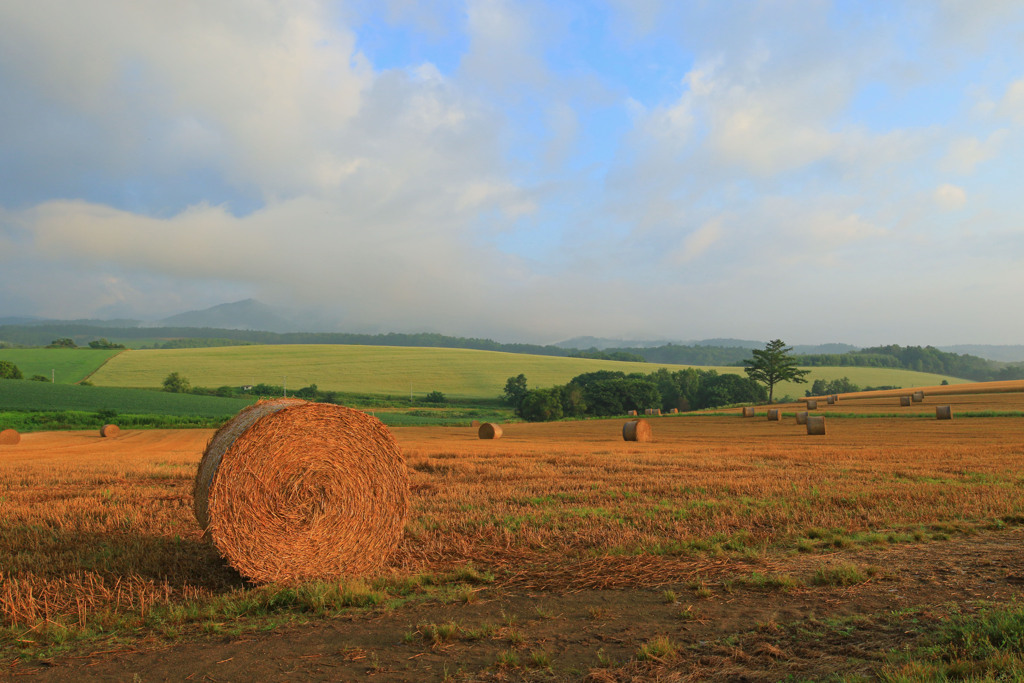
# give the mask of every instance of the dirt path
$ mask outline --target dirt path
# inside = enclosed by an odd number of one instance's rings
[[[815,680],[834,673],[869,674],[883,664],[886,652],[917,642],[928,623],[957,608],[970,609],[980,601],[1004,603],[1024,594],[1024,528],[1015,528],[925,544],[898,545],[826,555],[800,555],[771,560],[771,570],[807,580],[820,567],[838,563],[882,568],[881,576],[853,586],[756,587],[742,577],[709,585],[710,595],[682,585],[650,589],[581,591],[576,593],[484,591],[478,601],[456,604],[422,604],[235,638],[223,638],[166,646],[139,646],[40,663],[10,665],[0,676],[33,681],[121,680],[128,681],[329,681],[373,679],[382,681],[473,680],[628,680],[637,674],[637,648],[657,636],[666,636],[679,646],[679,653],[656,670],[661,679],[778,680],[790,676]],[[667,602],[666,589],[677,593],[677,603]],[[457,623],[455,633],[444,634],[443,625]],[[911,628],[901,620],[912,618],[917,627]]]

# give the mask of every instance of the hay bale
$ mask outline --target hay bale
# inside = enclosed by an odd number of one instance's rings
[[[945,405],[943,406],[936,406],[936,419],[943,420],[947,420],[952,419],[951,405]]]
[[[742,417],[755,417],[755,409],[752,405],[748,407],[742,407]]]
[[[650,441],[653,435],[650,424],[646,419],[628,420],[623,426],[623,438],[625,441],[646,442]]]
[[[671,414],[678,414],[679,412],[678,408],[673,408],[668,412]]]
[[[916,391],[912,396],[912,402],[923,402],[924,395],[923,391]]]
[[[0,430],[0,445],[17,445],[20,441],[21,437],[20,433],[13,429],[6,429]]]
[[[817,400],[807,400],[805,403],[806,408],[809,410],[816,410],[818,406],[817,405]]]
[[[832,395],[831,395],[827,397],[827,404],[830,405],[834,405],[836,402],[836,396]]]
[[[911,405],[911,400],[912,400],[911,396],[900,396],[899,399],[901,407],[906,407]]]
[[[107,424],[102,427],[100,431],[100,436],[109,438],[118,437],[120,430],[118,426],[113,424]]]
[[[483,423],[479,426],[478,433],[478,439],[496,439],[501,438],[503,431],[500,425],[492,423]]]
[[[628,416],[637,416],[637,411],[635,410],[630,410],[626,412]]]
[[[288,399],[261,402],[246,408],[213,435],[199,465],[194,490],[194,509],[197,520],[227,563],[253,581],[291,583],[362,575],[382,566],[401,539],[408,510],[409,479],[401,449],[383,424],[365,413],[340,406]]]
[[[470,425],[472,429],[479,429],[479,427],[481,423],[477,420],[473,420]]]
[[[656,416],[660,416],[661,414],[661,409],[659,408],[654,408],[656,409],[652,409],[651,414]]]
[[[808,435],[826,435],[825,424],[825,420],[824,416],[809,416],[807,418],[806,427]]]
[[[781,409],[768,409],[767,414],[767,419],[770,421],[780,421],[781,417]]]
[[[804,425],[807,423],[808,415],[808,411],[798,411],[796,414],[796,424],[800,425]]]

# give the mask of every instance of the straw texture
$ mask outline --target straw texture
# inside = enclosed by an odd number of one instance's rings
[[[770,421],[780,421],[781,417],[781,409],[768,409],[767,414],[767,419]]]
[[[742,407],[742,417],[755,417],[755,408],[752,406]]]
[[[901,407],[906,407],[911,405],[911,396],[902,396],[899,398]]]
[[[817,405],[817,400],[807,400],[805,403],[806,408],[809,410],[816,410],[818,406]]]
[[[19,443],[21,438],[20,433],[13,429],[5,429],[0,432],[0,445],[15,445]]]
[[[806,427],[808,435],[826,435],[825,426],[825,420],[824,416],[808,416],[807,418]]]
[[[255,581],[287,583],[363,575],[383,565],[400,540],[408,511],[408,475],[402,453],[390,433],[378,420],[362,412],[334,405],[283,399],[256,404],[242,411],[211,438],[197,473],[195,492],[195,516],[225,560],[243,575]]]
[[[478,433],[478,439],[496,439],[501,438],[503,431],[500,425],[492,423],[484,423],[479,426]]]
[[[916,391],[912,396],[912,402],[923,402],[924,396],[923,391]]]
[[[827,397],[827,404],[830,405],[834,405],[836,402],[836,397],[831,395]]]
[[[116,437],[119,435],[120,430],[118,426],[113,424],[107,424],[102,427],[100,431],[100,436],[109,438]]]
[[[936,406],[936,418],[941,420],[945,419],[946,420],[952,419],[952,415],[951,406],[946,405],[944,406]]]
[[[625,422],[623,428],[623,438],[625,441],[646,442],[650,441],[653,437],[653,433],[649,422],[644,419],[638,419]]]
[[[796,424],[801,425],[806,425],[808,417],[808,411],[798,411],[796,414]]]

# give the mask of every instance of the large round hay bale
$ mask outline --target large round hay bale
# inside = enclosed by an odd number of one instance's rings
[[[0,430],[0,445],[15,445],[19,443],[21,438],[20,433],[13,429],[6,429]]]
[[[752,406],[742,407],[742,417],[755,417],[755,408]]]
[[[943,406],[936,406],[936,419],[945,420],[952,419],[952,413],[950,405],[945,405]]]
[[[382,566],[401,539],[408,510],[408,474],[400,448],[384,425],[365,413],[336,405],[281,399],[249,406],[221,428],[209,442],[197,473],[194,492],[194,510],[198,521],[225,560],[241,574],[255,581],[290,583],[362,575]]]
[[[924,395],[923,391],[917,391],[912,394],[912,402],[923,402]]]
[[[478,439],[496,439],[501,438],[503,431],[500,425],[492,423],[484,423],[479,426],[478,433]]]
[[[807,416],[806,429],[808,435],[825,435],[825,420],[824,416]]]
[[[800,425],[804,425],[807,423],[808,415],[808,411],[798,411],[796,414],[796,424]]]
[[[809,410],[816,410],[818,406],[817,405],[817,400],[807,400],[805,403],[805,407]]]
[[[767,414],[767,419],[770,421],[780,421],[781,417],[781,409],[768,409]]]
[[[623,438],[625,441],[646,442],[650,441],[653,435],[650,423],[644,419],[626,421],[623,426]]]
[[[901,407],[906,407],[911,405],[911,396],[901,396],[899,398]]]
[[[106,437],[110,438],[117,437],[119,434],[120,430],[118,426],[113,424],[106,424],[101,428],[100,433],[100,437]]]

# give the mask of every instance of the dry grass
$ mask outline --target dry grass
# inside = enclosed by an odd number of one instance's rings
[[[1024,516],[1020,488],[1024,480],[1024,419],[980,418],[946,421],[867,418],[829,421],[828,436],[809,439],[801,425],[724,417],[660,417],[657,443],[623,442],[620,420],[506,425],[503,439],[484,442],[466,428],[399,428],[392,430],[410,465],[411,508],[403,539],[382,576],[393,582],[473,566],[495,573],[499,584],[543,588],[612,587],[694,580],[752,564],[770,571],[772,554],[818,543],[818,539],[853,539],[937,527],[945,529]],[[116,439],[102,439],[95,433],[30,433],[0,458],[0,492],[5,512],[0,522],[0,619],[5,626],[36,634],[56,624],[122,623],[137,629],[153,610],[213,605],[226,596],[248,595],[251,591],[203,539],[192,514],[191,483],[210,431],[125,431]]]

